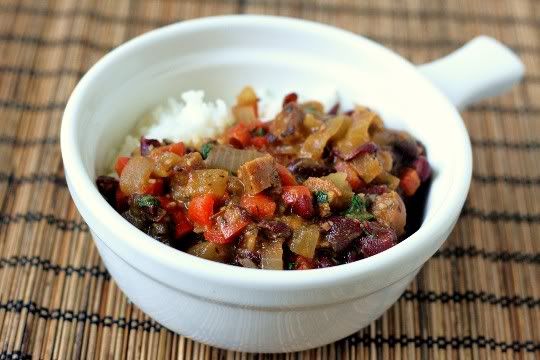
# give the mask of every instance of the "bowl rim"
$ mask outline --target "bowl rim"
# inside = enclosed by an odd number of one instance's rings
[[[118,253],[114,241],[124,249],[164,266],[169,270],[242,288],[272,290],[304,288],[316,288],[331,284],[340,284],[377,274],[408,259],[415,264],[407,270],[412,271],[425,262],[439,248],[437,243],[453,225],[453,221],[458,217],[468,192],[472,170],[472,153],[469,137],[460,115],[446,97],[409,62],[392,51],[373,41],[357,34],[327,25],[310,21],[277,16],[255,15],[223,15],[189,20],[161,27],[134,38],[114,49],[99,60],[81,79],[70,96],[62,118],[60,143],[65,172],[71,194],[80,213],[91,229],[116,253],[124,260],[148,274],[150,270],[139,267],[126,259],[129,255]],[[224,25],[265,25],[334,36],[363,48],[394,63],[396,67],[416,73],[419,81],[440,100],[441,104],[456,120],[454,125],[459,134],[455,139],[459,142],[455,154],[451,177],[452,181],[443,201],[446,206],[439,206],[429,220],[423,223],[419,230],[393,247],[377,255],[351,263],[327,268],[297,271],[247,269],[202,259],[171,248],[156,241],[127,222],[100,195],[91,176],[86,172],[78,142],[77,114],[81,111],[86,91],[93,83],[98,75],[123,55],[159,40],[161,36],[186,33]],[[174,288],[181,288],[180,283],[159,278]],[[380,289],[387,283],[381,282]]]

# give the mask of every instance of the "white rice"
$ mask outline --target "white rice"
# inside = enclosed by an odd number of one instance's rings
[[[198,90],[191,90],[181,94],[181,100],[169,98],[141,119],[131,134],[127,136],[120,150],[119,155],[129,155],[138,145],[141,136],[162,141],[166,139],[173,142],[183,141],[188,144],[195,144],[206,138],[217,136],[234,121],[225,102],[219,99],[214,102],[204,102],[204,91]]]
[[[118,152],[112,151],[109,157],[112,170],[117,156],[129,156],[139,145],[139,140],[141,136],[162,141],[166,139],[174,142],[182,141],[187,144],[197,144],[205,139],[217,136],[235,121],[226,103],[220,99],[213,102],[204,102],[204,90],[191,90],[181,94],[180,99],[169,98],[162,104],[158,106],[142,118],[133,130],[125,139]],[[255,90],[259,100],[259,110],[261,119],[265,121],[272,120],[281,109],[283,98],[289,91],[272,91],[260,88]],[[335,88],[320,88],[300,93],[300,101],[311,100],[317,100],[322,102],[326,109],[331,108],[338,100],[343,103],[344,99]]]

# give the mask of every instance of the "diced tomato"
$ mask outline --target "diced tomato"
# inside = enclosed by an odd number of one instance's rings
[[[298,255],[295,262],[295,269],[298,270],[306,270],[315,268],[313,260],[302,256]]]
[[[258,218],[266,218],[271,217],[274,213],[276,208],[276,204],[269,196],[262,194],[258,194],[254,195],[243,195],[239,204],[246,209],[252,215]]]
[[[251,144],[257,148],[260,149],[268,145],[268,140],[263,136],[258,136],[251,138]]]
[[[420,185],[420,179],[416,170],[411,168],[407,168],[401,173],[400,180],[400,187],[405,195],[410,196],[414,195]]]
[[[294,213],[304,218],[310,218],[313,214],[314,211],[312,195],[310,191],[306,186],[300,185],[295,185],[293,186],[284,186],[282,196],[283,201],[287,206],[291,208]]]
[[[297,182],[295,178],[292,174],[286,167],[282,165],[277,163],[276,166],[277,171],[281,181],[281,185],[286,186],[297,185]]]
[[[119,156],[116,161],[115,166],[115,170],[118,175],[119,176],[120,176],[124,168],[130,159],[130,157],[123,156]]]
[[[229,144],[237,148],[242,148],[248,145],[250,142],[251,137],[250,130],[244,123],[239,123],[228,130],[227,136]]]
[[[156,179],[153,178],[149,179],[147,184],[143,187],[142,192],[144,194],[155,195],[155,196],[163,194],[164,187],[164,183],[163,179],[160,178]]]
[[[209,193],[204,195],[196,196],[190,201],[188,209],[188,216],[190,220],[200,225],[207,226],[212,224],[211,216],[213,215],[214,211],[214,207],[215,199]]]
[[[347,179],[353,191],[356,192],[367,184],[360,178],[355,170],[347,163],[343,161],[337,161],[335,164],[335,168],[338,172],[342,172],[347,175]]]
[[[116,208],[118,211],[122,211],[128,208],[128,202],[129,196],[125,194],[118,188],[115,195],[116,204]]]

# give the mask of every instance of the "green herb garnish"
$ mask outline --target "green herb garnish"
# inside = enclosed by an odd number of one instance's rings
[[[329,199],[328,200],[328,195],[326,192],[322,191],[316,191],[315,190],[314,195],[318,204],[328,203]]]
[[[294,270],[296,267],[296,263],[294,262],[288,262],[287,267],[288,270]]]
[[[363,221],[372,219],[374,216],[367,211],[367,201],[361,196],[356,194],[352,197],[350,206],[345,213],[345,216]]]
[[[201,151],[200,151],[203,158],[204,159],[206,159],[208,156],[210,152],[213,148],[213,144],[211,143],[206,143],[201,146]]]
[[[258,128],[256,128],[252,133],[252,135],[256,137],[260,137],[266,135],[266,130],[264,128],[260,127]]]
[[[314,115],[320,114],[320,111],[315,106],[311,105],[306,105],[302,107],[305,113],[308,113]]]
[[[142,207],[146,207],[157,206],[161,205],[158,199],[150,195],[144,195],[142,196],[137,198],[136,201],[137,206]]]

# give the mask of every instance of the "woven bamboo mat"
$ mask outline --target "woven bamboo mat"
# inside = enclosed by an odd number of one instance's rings
[[[540,100],[540,2],[533,0],[392,1],[376,0],[361,3],[350,0],[288,1],[267,0],[183,1],[99,1],[83,0],[33,1],[0,0],[0,359],[61,359],[248,358],[255,356],[210,348],[169,332],[127,301],[105,270],[87,230],[69,197],[64,178],[58,141],[61,116],[68,96],[83,73],[109,49],[145,31],[183,19],[227,13],[259,13],[295,16],[332,24],[371,37],[419,64],[446,54],[477,34],[487,34],[498,38],[517,51],[527,66],[526,79],[509,94],[469,108],[463,115],[473,143],[475,167],[471,191],[462,216],[446,245],[430,260],[404,295],[383,317],[355,335],[328,346],[301,353],[275,356],[281,358],[358,358],[403,359],[425,358],[532,359],[540,355]]]

